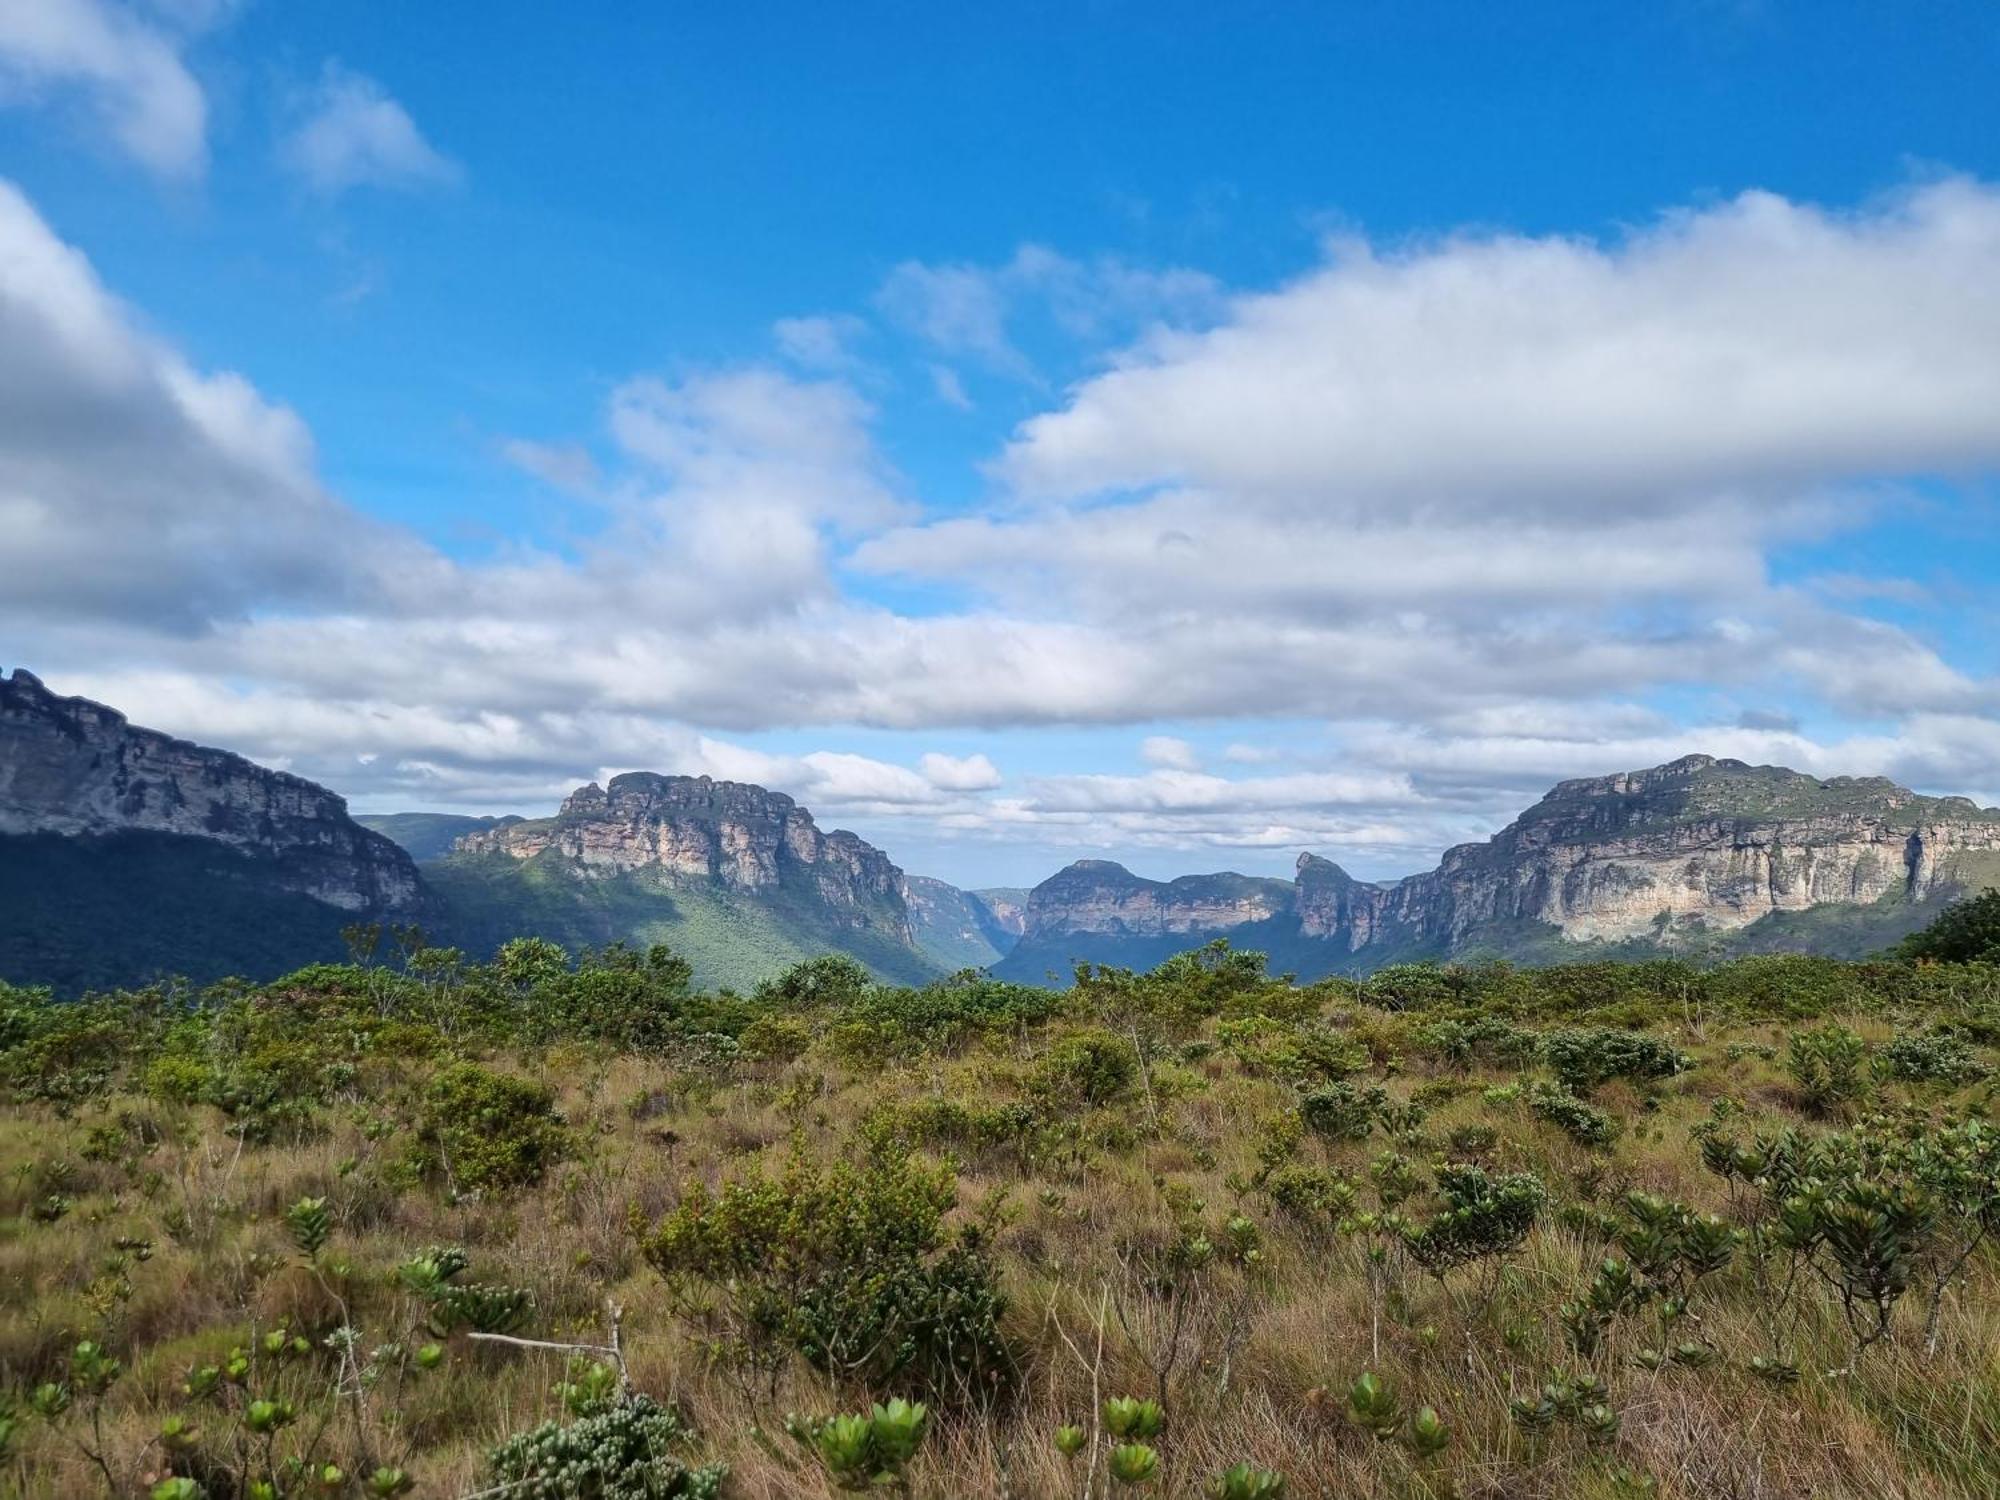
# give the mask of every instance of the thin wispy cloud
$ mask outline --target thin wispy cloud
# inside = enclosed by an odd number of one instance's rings
[[[281,144],[280,158],[316,192],[331,196],[362,186],[408,191],[454,184],[462,178],[461,168],[426,139],[405,107],[374,80],[330,61],[303,100],[303,119]]]

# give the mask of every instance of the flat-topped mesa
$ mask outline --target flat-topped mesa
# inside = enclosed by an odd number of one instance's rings
[[[53,695],[31,672],[18,668],[0,683],[0,834],[84,836],[155,834],[198,838],[276,862],[278,885],[339,908],[388,915],[422,915],[430,902],[413,863],[401,847],[351,820],[343,798],[304,778],[255,765],[242,757],[132,725],[117,711],[88,699]]]
[[[1023,940],[1073,933],[1103,933],[1150,936],[1173,933],[1196,933],[1264,921],[1289,908],[1292,889],[1283,881],[1230,874],[1184,876],[1169,882],[1146,880],[1112,861],[1079,860],[1037,886],[1028,896],[1023,913]]]
[[[647,869],[677,880],[710,882],[748,893],[800,882],[816,888],[822,900],[858,925],[876,927],[911,940],[903,873],[886,855],[849,831],[819,831],[809,812],[788,796],[752,784],[635,771],[614,777],[603,788],[592,782],[569,794],[554,818],[531,819],[466,835],[454,844],[455,853],[500,854],[523,860],[549,853],[584,874],[604,877]]]
[[[1572,939],[1644,937],[1667,925],[1697,921],[1711,929],[1736,929],[1766,916],[1829,904],[1868,905],[1893,895],[1922,902],[1965,883],[1964,855],[2000,850],[2000,810],[1982,809],[1967,799],[1923,797],[1883,778],[1817,778],[1778,767],[1693,755],[1651,770],[1563,782],[1490,841],[1447,850],[1437,870],[1399,883],[1390,915],[1450,943],[1488,924],[1526,920],[1548,923]]]

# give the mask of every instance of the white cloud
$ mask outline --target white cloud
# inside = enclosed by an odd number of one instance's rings
[[[166,178],[198,178],[207,164],[207,103],[204,91],[184,61],[185,34],[222,20],[227,5],[186,2],[156,7],[183,30],[157,24],[129,6],[110,0],[8,0],[0,6],[0,103],[79,102],[119,149],[150,171]]]
[[[1140,748],[1141,758],[1149,765],[1161,768],[1192,772],[1200,769],[1194,746],[1185,739],[1168,736],[1150,736],[1142,741]]]
[[[1062,495],[1173,483],[1226,492],[1241,503],[1331,505],[1378,516],[1420,511],[1560,515],[1643,512],[1712,489],[1991,463],[2000,453],[2000,299],[1992,292],[2000,251],[2000,197],[1987,187],[1955,179],[1913,189],[1868,210],[1843,216],[1756,192],[1708,210],[1679,212],[1611,244],[1555,238],[1461,236],[1386,253],[1356,239],[1334,243],[1326,266],[1274,292],[1236,298],[1218,327],[1195,333],[1160,331],[1075,392],[1065,407],[1026,422],[1007,454],[1007,471],[1024,490]]]
[[[1014,346],[1007,330],[1008,311],[1006,291],[985,268],[966,265],[933,266],[910,260],[894,268],[876,298],[885,313],[946,354],[975,358],[995,369],[1011,375],[1026,376],[1032,373],[1028,358]]]
[[[964,757],[955,757],[930,751],[920,758],[919,770],[932,786],[945,791],[985,791],[1001,786],[1004,780],[994,763],[983,752]]]
[[[426,140],[405,108],[373,80],[329,61],[306,103],[307,117],[281,145],[281,158],[316,191],[331,196],[361,185],[407,190],[457,182],[461,169]]]
[[[311,436],[293,411],[268,401],[237,374],[196,372],[174,351],[143,332],[98,282],[84,258],[57,238],[16,188],[0,184],[0,423],[0,550],[9,560],[0,613],[21,623],[71,620],[136,623],[173,632],[202,631],[276,598],[306,610],[359,606],[394,593],[433,567],[428,551],[361,518],[324,494],[314,476]]]

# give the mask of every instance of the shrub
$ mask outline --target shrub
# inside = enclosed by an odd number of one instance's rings
[[[874,1405],[867,1414],[849,1414],[820,1419],[787,1416],[785,1430],[824,1471],[837,1489],[852,1491],[889,1487],[908,1492],[907,1469],[928,1431],[928,1410],[923,1404],[897,1399]]]
[[[1971,1048],[1962,1038],[1939,1033],[1920,1035],[1897,1035],[1877,1056],[1875,1067],[1884,1076],[1907,1082],[1940,1082],[1956,1087],[1978,1080],[1991,1072],[1991,1068],[1974,1056]]]
[[[1304,1094],[1300,1102],[1301,1115],[1307,1127],[1322,1138],[1330,1140],[1363,1140],[1370,1134],[1376,1121],[1390,1108],[1390,1102],[1386,1090],[1380,1086],[1361,1087],[1349,1082],[1333,1082]]]
[[[882,1395],[891,1383],[937,1398],[963,1400],[990,1392],[1010,1377],[1014,1362],[998,1330],[1004,1303],[979,1224],[948,1236],[942,1219],[956,1201],[956,1179],[948,1169],[927,1169],[908,1156],[878,1151],[860,1166],[844,1162],[828,1167],[795,1155],[782,1176],[735,1179],[714,1192],[697,1183],[643,1241],[644,1257],[667,1281],[681,1315],[708,1335],[715,1353],[775,1378],[785,1356],[794,1352],[837,1380]]]
[[[566,1425],[552,1421],[512,1437],[489,1452],[487,1461],[493,1492],[535,1500],[716,1500],[727,1470],[719,1463],[691,1469],[677,1453],[687,1446],[691,1433],[677,1413],[640,1394],[620,1400],[590,1403],[578,1419]]]
[[[1641,1082],[1672,1076],[1692,1066],[1692,1060],[1674,1048],[1643,1033],[1606,1028],[1561,1030],[1549,1033],[1542,1040],[1542,1053],[1561,1082],[1571,1090],[1586,1090],[1612,1078],[1621,1077]]]
[[[1905,939],[1897,952],[1906,959],[1951,963],[2000,962],[2000,890],[1991,889],[1951,905],[1921,931]]]
[[[1482,1016],[1472,1020],[1440,1019],[1416,1028],[1415,1039],[1420,1047],[1455,1067],[1468,1068],[1477,1063],[1498,1066],[1520,1066],[1534,1057],[1540,1043],[1536,1034],[1497,1016]]]
[[[570,1143],[551,1091],[544,1086],[466,1062],[449,1067],[433,1079],[424,1096],[418,1134],[420,1166],[443,1175],[456,1189],[480,1192],[526,1186],[541,1181],[548,1167],[565,1158]]]
[[[1547,1197],[1542,1181],[1531,1173],[1492,1176],[1480,1167],[1464,1164],[1439,1166],[1435,1180],[1445,1208],[1410,1236],[1411,1252],[1420,1265],[1440,1278],[1451,1269],[1483,1259],[1507,1254],[1520,1247],[1536,1220]]]
[[[1825,1113],[1860,1096],[1867,1084],[1861,1067],[1866,1057],[1866,1044],[1858,1034],[1834,1022],[1813,1029],[1795,1033],[1790,1040],[1786,1063],[1805,1107],[1816,1113]]]
[[[1529,1087],[1526,1096],[1530,1110],[1536,1117],[1561,1129],[1578,1143],[1590,1146],[1606,1146],[1616,1135],[1617,1125],[1609,1115],[1561,1088],[1538,1082]]]
[[[820,1007],[839,1008],[853,1005],[869,992],[874,982],[866,968],[848,955],[830,954],[795,964],[774,979],[764,981],[757,986],[752,997],[755,1003],[763,1007],[792,1010]]]
[[[1104,1029],[1092,1028],[1072,1033],[1056,1042],[1039,1061],[1029,1086],[1037,1096],[1057,1105],[1103,1105],[1114,1101],[1131,1088],[1138,1072],[1138,1060],[1129,1042]]]

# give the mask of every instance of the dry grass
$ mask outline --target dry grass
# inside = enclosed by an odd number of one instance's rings
[[[1756,1291],[1739,1267],[1718,1277],[1698,1307],[1698,1336],[1722,1355],[1710,1368],[1647,1370],[1632,1362],[1640,1334],[1620,1332],[1599,1362],[1623,1422],[1614,1449],[1600,1453],[1564,1430],[1530,1441],[1508,1421],[1507,1402],[1571,1363],[1554,1311],[1586,1281],[1599,1249],[1549,1216],[1485,1298],[1474,1270],[1440,1284],[1407,1269],[1378,1297],[1360,1238],[1289,1223],[1253,1188],[1255,1123],[1286,1106],[1290,1091],[1215,1054],[1162,1071],[1161,1133],[1147,1139],[1136,1105],[1107,1116],[1114,1142],[1055,1172],[1024,1176],[1010,1151],[969,1154],[960,1178],[961,1206],[1002,1191],[1011,1205],[998,1247],[1023,1374],[1018,1396],[980,1420],[940,1423],[913,1474],[916,1495],[975,1500],[1075,1495],[1079,1474],[1049,1442],[1060,1422],[1090,1423],[1094,1396],[1155,1393],[1169,1318],[1134,1284],[1119,1251],[1172,1233],[1160,1178],[1203,1199],[1210,1220],[1240,1209],[1261,1226],[1264,1268],[1220,1271],[1194,1302],[1192,1334],[1164,1385],[1170,1421],[1152,1494],[1200,1495],[1215,1472],[1244,1458],[1286,1473],[1293,1497],[1742,1497],[1746,1500],[1986,1500],[2000,1492],[2000,1313],[1993,1260],[1981,1257],[1945,1310],[1938,1353],[1925,1357],[1910,1306],[1889,1341],[1853,1365],[1845,1326],[1821,1299],[1789,1337],[1800,1383],[1776,1388],[1750,1376],[1745,1361],[1772,1346]],[[664,1288],[636,1254],[627,1218],[652,1218],[676,1201],[681,1181],[776,1166],[795,1137],[829,1158],[851,1150],[861,1117],[884,1101],[936,1095],[990,1103],[1020,1089],[1022,1041],[1011,1035],[957,1057],[860,1068],[818,1057],[693,1084],[657,1063],[576,1052],[529,1065],[556,1086],[583,1151],[539,1186],[493,1202],[446,1202],[432,1189],[394,1184],[397,1138],[369,1139],[383,1104],[357,1098],[317,1140],[243,1147],[214,1112],[119,1095],[67,1121],[32,1105],[0,1111],[0,1381],[19,1390],[56,1377],[76,1340],[95,1337],[128,1362],[103,1411],[106,1454],[133,1494],[162,1465],[152,1434],[190,1404],[179,1389],[188,1372],[277,1325],[323,1333],[341,1320],[336,1280],[370,1342],[401,1336],[393,1267],[433,1243],[467,1246],[479,1276],[529,1288],[541,1336],[598,1338],[606,1299],[621,1303],[633,1378],[641,1388],[686,1408],[740,1500],[832,1493],[776,1431],[784,1410],[832,1411],[851,1399],[795,1366],[768,1407],[752,1408],[670,1315]],[[1612,1083],[1595,1100],[1626,1124],[1610,1152],[1589,1152],[1516,1105],[1488,1105],[1479,1090],[1511,1075],[1478,1071],[1424,1126],[1440,1142],[1458,1125],[1496,1125],[1493,1166],[1541,1173],[1559,1202],[1639,1188],[1726,1211],[1729,1195],[1702,1170],[1688,1133],[1725,1094],[1772,1123],[1792,1118],[1789,1093],[1773,1062],[1724,1053],[1729,1041],[1784,1045],[1780,1028],[1731,1029],[1707,1022],[1694,1071],[1649,1091]],[[373,1400],[366,1438],[379,1451],[403,1452],[424,1496],[466,1495],[479,1488],[481,1453],[510,1433],[558,1415],[559,1356],[457,1341],[444,1368]],[[1454,1430],[1447,1454],[1427,1465],[1347,1421],[1342,1396],[1356,1374],[1374,1369],[1411,1404],[1434,1404]],[[57,1432],[31,1421],[19,1432],[12,1493],[38,1498],[102,1493],[102,1478]],[[299,1267],[280,1222],[288,1204],[325,1195],[336,1213],[333,1279]],[[158,1143],[121,1164],[84,1161],[86,1131],[123,1111],[145,1116]],[[69,1214],[53,1225],[31,1218],[38,1169],[72,1162]],[[1302,1148],[1365,1179],[1375,1143]],[[344,1418],[326,1430],[323,1456],[351,1464],[359,1447]],[[1389,1084],[1399,1097],[1448,1075],[1413,1063]],[[282,1377],[308,1398],[327,1381],[321,1361]],[[152,1255],[114,1270],[119,1238],[151,1240]]]

